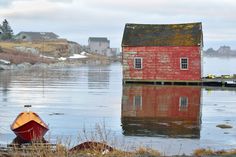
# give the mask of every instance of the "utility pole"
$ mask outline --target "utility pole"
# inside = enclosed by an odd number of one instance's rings
[[[43,45],[41,55],[42,59],[42,63],[41,63],[43,66],[44,58],[44,48],[45,36],[45,32],[40,32],[40,33],[42,36]],[[42,68],[43,72],[42,75],[43,89],[43,99],[44,97],[44,67],[42,67],[43,69]]]

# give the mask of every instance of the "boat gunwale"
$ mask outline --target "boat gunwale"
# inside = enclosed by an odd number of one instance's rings
[[[21,112],[16,118],[13,122],[10,127],[12,131],[13,131],[19,128],[32,121],[33,121],[40,125],[46,129],[49,130],[48,125],[41,119],[39,115],[34,112],[30,111],[31,112],[28,112],[24,111],[26,112]],[[28,113],[33,114],[40,120],[41,123],[38,122],[33,119],[30,120],[22,124],[17,126],[18,127],[14,127],[15,124],[20,117],[24,114],[26,114],[24,113],[30,114]]]

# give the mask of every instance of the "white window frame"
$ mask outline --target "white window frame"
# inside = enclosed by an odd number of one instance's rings
[[[134,67],[134,69],[142,69],[143,67],[143,58],[141,57],[134,57],[134,63],[133,61]],[[140,67],[136,67],[136,60],[139,59],[141,60],[141,67],[139,68]]]
[[[179,97],[179,111],[187,111],[188,107],[188,97],[184,96],[180,96],[182,97]],[[183,101],[181,100],[185,99],[186,100],[186,104],[182,104]]]
[[[181,57],[180,60],[180,69],[183,70],[188,70],[189,68],[189,59],[186,57]],[[182,60],[182,59],[186,59],[187,61],[187,63],[183,63]],[[183,65],[187,65],[187,68],[183,68]]]

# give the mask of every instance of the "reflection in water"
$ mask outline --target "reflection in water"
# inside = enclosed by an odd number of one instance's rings
[[[58,138],[70,136],[71,143],[77,143],[78,132],[83,132],[85,128],[89,132],[93,132],[96,124],[105,124],[107,129],[111,131],[110,135],[118,135],[110,140],[116,139],[122,143],[126,140],[126,144],[134,143],[138,148],[141,144],[165,153],[165,155],[180,154],[191,154],[195,149],[202,148],[210,148],[216,150],[236,148],[236,89],[234,88],[212,88],[208,89],[195,87],[135,85],[125,85],[123,88],[123,104],[121,103],[122,91],[122,66],[119,64],[113,64],[108,66],[86,66],[71,68],[39,70],[0,71],[0,144],[10,144],[15,137],[9,126],[14,120],[19,112],[23,110],[23,105],[30,104],[33,106],[33,110],[39,114],[50,126],[50,142],[56,142]],[[231,129],[221,129],[215,126],[219,124],[227,124],[234,127]],[[192,137],[195,139],[185,138],[162,138],[165,137]],[[122,115],[122,127],[120,126],[121,122],[121,113]],[[221,62],[222,66],[226,62]],[[125,150],[127,145],[123,145]],[[202,101],[200,104],[200,95]]]
[[[108,68],[109,67],[103,67],[97,66],[99,67],[93,67],[93,66],[88,68],[88,88],[91,89],[108,89],[109,87],[109,72],[110,72]]]
[[[82,130],[85,126],[90,128],[96,124],[100,124],[104,119],[109,119],[106,124],[115,128],[120,128],[120,118],[121,84],[121,68],[120,64],[113,64],[111,65],[83,66],[79,67],[58,69],[30,69],[15,71],[0,71],[0,125],[0,132],[1,136],[0,141],[1,144],[5,143],[9,144],[15,137],[14,133],[10,129],[10,125],[14,120],[16,115],[23,110],[23,105],[31,104],[35,112],[41,115],[50,126],[50,133],[54,140],[61,135],[72,135],[77,138],[78,131]],[[79,121],[79,123],[69,123],[67,122]],[[109,83],[111,80],[112,84]]]
[[[2,87],[2,89],[0,88],[2,92],[2,100],[3,102],[7,102],[8,101],[7,96],[9,90],[9,86],[11,81],[11,73],[7,72],[2,72],[0,75],[1,76],[5,75],[3,76],[5,77],[0,77],[0,87]]]
[[[123,134],[129,136],[157,136],[170,137],[179,138],[177,137],[186,138],[200,138],[201,118],[201,109],[200,105],[201,95],[201,87],[191,87],[183,86],[185,87],[175,86],[164,86],[142,85],[127,84],[123,86],[122,109],[122,124]]]

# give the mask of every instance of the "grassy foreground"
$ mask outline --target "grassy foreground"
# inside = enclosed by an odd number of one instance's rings
[[[79,133],[78,137],[78,141],[79,145],[71,146],[71,140],[67,139],[63,143],[61,139],[53,145],[48,143],[38,142],[33,142],[30,144],[25,144],[20,146],[16,144],[12,144],[9,148],[0,148],[0,157],[153,157],[166,156],[157,150],[145,147],[140,147],[135,150],[131,151],[127,151],[116,149],[119,144],[118,143],[112,134],[111,131],[106,129],[105,123],[101,124],[103,125],[96,124],[94,130],[96,131],[88,131],[84,128],[81,133]],[[183,154],[177,154],[172,157],[188,157],[192,156],[197,157],[236,157],[236,149],[228,150],[229,151],[222,150],[216,151],[209,149],[196,149],[191,155],[187,156]],[[113,137],[112,144],[113,148],[107,144]],[[81,142],[85,140],[87,142]],[[100,142],[93,142],[98,141]]]
[[[138,149],[130,152],[118,150],[114,149],[113,151],[101,151],[100,147],[95,147],[92,149],[80,151],[71,151],[71,150],[66,148],[66,147],[59,144],[55,146],[48,145],[42,144],[43,145],[37,144],[33,144],[31,145],[23,148],[13,147],[12,148],[5,151],[0,151],[0,156],[3,157],[157,157],[164,156],[159,151],[148,148],[145,148],[141,147]],[[236,155],[236,148],[235,150],[227,151],[221,150],[223,151],[215,151],[208,149],[199,149],[194,151],[192,155],[188,156],[184,155],[177,155],[172,157],[188,157],[192,156],[201,157],[235,157]]]
[[[95,148],[93,149],[81,151],[71,151],[66,148],[66,147],[59,145],[58,145],[54,148],[50,147],[52,146],[47,146],[43,145],[43,146],[33,144],[32,146],[24,148],[15,148],[17,147],[7,150],[9,151],[0,152],[0,156],[3,157],[26,157],[24,156],[31,157],[80,157],[114,157],[112,156],[119,157],[139,157],[160,156],[161,154],[157,151],[151,149],[145,148],[141,148],[137,150],[132,152],[128,152],[117,150],[112,151],[110,152],[100,151]]]

